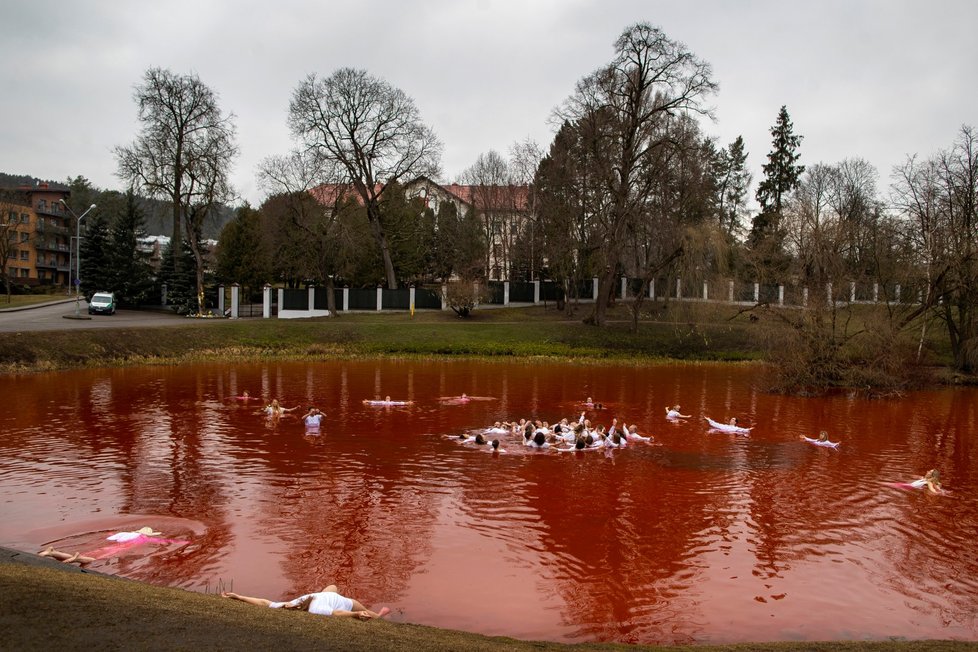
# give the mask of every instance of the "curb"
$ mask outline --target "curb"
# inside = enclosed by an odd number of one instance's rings
[[[59,300],[22,306],[6,308],[0,308],[0,314],[5,313],[19,312],[44,307],[65,304],[74,303],[76,299],[73,298],[69,299]]]

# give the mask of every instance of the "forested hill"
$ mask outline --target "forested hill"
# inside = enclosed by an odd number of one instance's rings
[[[155,199],[141,198],[140,205],[143,211],[146,234],[151,235],[172,235],[172,211],[169,203]],[[70,190],[70,184],[51,180],[44,180],[28,175],[19,175],[0,172],[0,188],[15,188],[21,186],[36,186],[45,182],[53,189]],[[222,205],[205,226],[204,233],[204,238],[217,239],[224,225],[233,218],[234,208]],[[95,188],[95,192],[105,192],[104,190]]]

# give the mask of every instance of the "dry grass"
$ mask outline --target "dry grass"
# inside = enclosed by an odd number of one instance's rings
[[[0,649],[19,650],[246,650],[265,649],[290,650],[528,650],[654,650],[658,652],[691,649],[701,652],[728,650],[796,651],[844,651],[953,652],[976,649],[974,643],[938,641],[832,642],[822,643],[771,643],[727,646],[663,647],[605,644],[564,645],[484,636],[405,623],[382,621],[367,622],[316,617],[305,613],[263,609],[211,595],[158,587],[89,573],[30,555],[12,555],[0,548],[0,572]]]

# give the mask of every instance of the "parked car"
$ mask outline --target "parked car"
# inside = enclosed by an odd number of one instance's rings
[[[108,292],[96,292],[89,301],[89,305],[88,310],[89,314],[97,314],[95,313],[114,315],[116,311],[116,303],[114,293]]]

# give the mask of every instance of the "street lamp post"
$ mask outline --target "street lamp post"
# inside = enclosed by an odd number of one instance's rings
[[[76,267],[74,280],[76,289],[75,314],[75,318],[80,318],[80,227],[82,219],[92,210],[96,208],[96,204],[93,203],[80,217],[76,215],[62,198],[60,202],[76,220],[75,255],[75,263]]]

